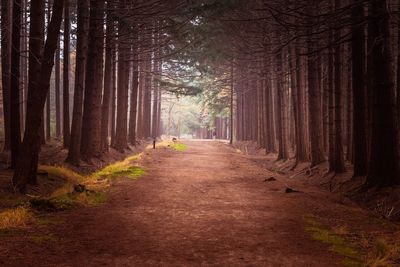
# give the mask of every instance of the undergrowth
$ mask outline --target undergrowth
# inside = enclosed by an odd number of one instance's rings
[[[156,143],[156,148],[171,148],[177,151],[182,152],[186,151],[188,147],[187,146],[186,144],[181,143],[168,140],[164,140]],[[148,145],[146,149],[152,149],[153,147],[153,145]]]
[[[349,267],[367,266],[372,267],[384,267],[399,266],[400,254],[400,244],[394,244],[389,242],[382,238],[374,236],[368,239],[366,238],[355,238],[355,235],[349,231],[346,226],[343,226],[332,229],[329,227],[322,225],[314,216],[308,216],[305,218],[306,224],[305,230],[310,234],[313,239],[328,245],[330,250],[343,257],[342,265]],[[348,237],[353,236],[351,239]]]
[[[135,179],[141,176],[145,173],[143,169],[137,166],[132,166],[133,163],[139,159],[140,159],[141,155],[139,155],[141,154],[130,157],[129,157],[123,161],[122,161],[109,165],[101,170],[92,174],[90,177],[93,179],[110,178],[123,177],[131,179]]]
[[[307,217],[306,220],[307,224],[306,231],[310,233],[313,239],[321,242],[329,246],[330,250],[346,258],[342,262],[344,266],[362,266],[362,258],[357,248],[350,242],[346,240],[341,236],[333,230],[323,226],[313,217]]]
[[[42,171],[46,172],[49,177],[56,177],[61,178],[66,181],[62,186],[58,188],[47,197],[29,196],[32,198],[28,201],[24,201],[19,203],[17,208],[7,210],[0,213],[0,229],[8,229],[24,227],[33,217],[34,211],[50,212],[84,206],[96,205],[104,203],[107,201],[106,189],[110,186],[112,179],[121,177],[131,179],[136,179],[145,173],[143,169],[138,166],[134,166],[135,162],[141,157],[141,153],[127,158],[125,160],[111,164],[96,172],[86,176],[84,176],[72,170],[62,166],[47,166],[43,165],[38,168]]]
[[[393,244],[382,238],[377,238],[374,242],[371,249],[367,254],[366,259],[366,266],[374,267],[391,266],[400,266],[400,244],[398,243]]]
[[[32,215],[28,208],[24,207],[17,207],[17,208],[6,210],[0,213],[0,229],[4,229],[13,228],[23,227],[32,219]]]
[[[65,167],[61,166],[55,166],[41,165],[38,169],[45,172],[50,176],[60,177],[65,179],[71,183],[80,183],[84,181],[85,177],[74,171]]]
[[[174,143],[170,146],[175,150],[181,152],[183,152],[187,150],[187,145],[186,145],[182,143]]]
[[[95,205],[103,203],[107,201],[107,196],[105,192],[105,189],[110,186],[110,180],[118,177],[122,177],[132,179],[136,179],[144,174],[144,170],[137,166],[131,166],[140,158],[141,154],[129,157],[122,161],[111,164],[96,172],[86,176],[83,176],[71,170],[64,167],[52,166],[41,166],[41,169],[47,172],[51,176],[59,176],[67,181],[64,185],[53,192],[49,198],[31,200],[31,204],[37,209],[41,209],[50,211],[54,210],[65,209],[83,205]]]

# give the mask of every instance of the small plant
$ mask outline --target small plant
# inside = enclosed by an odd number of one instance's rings
[[[381,216],[381,217],[386,219],[390,219],[396,216],[400,213],[400,211],[396,211],[395,207],[388,204],[386,200],[381,200],[383,201],[378,202],[375,207],[374,212]]]
[[[0,213],[0,229],[4,229],[15,228],[24,227],[32,218],[32,216],[28,209],[24,207],[18,207],[18,208],[7,210]]]

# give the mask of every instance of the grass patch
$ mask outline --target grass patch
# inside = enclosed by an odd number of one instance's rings
[[[68,181],[72,183],[80,183],[85,181],[85,177],[77,173],[72,170],[65,167],[59,166],[54,166],[40,165],[39,170],[47,172],[49,176],[61,177]]]
[[[69,209],[81,205],[95,205],[103,203],[107,201],[107,195],[103,191],[110,186],[110,179],[121,177],[132,179],[136,179],[145,173],[143,169],[137,166],[133,166],[134,163],[141,158],[142,154],[138,154],[129,157],[121,161],[111,164],[96,172],[86,176],[81,175],[67,168],[59,166],[40,166],[40,170],[46,172],[50,177],[59,177],[67,181],[66,183],[53,192],[48,198],[35,198],[30,201],[32,207],[39,210],[49,211]],[[82,185],[84,189],[83,191],[76,191],[76,185]]]
[[[366,266],[374,267],[389,266],[399,266],[396,264],[400,264],[400,244],[391,244],[384,239],[378,238],[374,243],[367,256],[366,262]]]
[[[112,178],[123,177],[131,179],[136,179],[141,176],[145,174],[145,171],[141,168],[137,166],[132,166],[133,162],[137,160],[139,156],[134,156],[136,157],[130,157],[123,161],[112,164],[93,174],[90,177],[99,179],[104,178]]]
[[[171,145],[171,149],[172,148],[177,151],[182,152],[186,151],[187,149],[187,145],[182,143],[174,143]]]
[[[188,147],[187,145],[182,143],[170,141],[171,140],[164,140],[156,143],[156,148],[165,148],[163,149],[171,148],[177,151],[182,152],[186,151]],[[152,149],[153,149],[153,145],[150,145],[145,148],[149,150]]]
[[[134,166],[123,169],[122,169],[114,173],[115,176],[122,176],[126,178],[133,179],[135,179],[145,174],[145,172],[142,168]]]
[[[345,266],[363,266],[363,259],[360,252],[355,245],[351,242],[347,240],[338,233],[343,232],[347,232],[344,227],[340,229],[336,232],[329,228],[323,226],[313,217],[309,217],[305,218],[307,225],[305,229],[308,233],[310,233],[312,238],[325,244],[328,245],[330,250],[346,258],[341,262]]]
[[[74,208],[79,206],[98,205],[107,202],[107,196],[105,189],[110,186],[110,179],[118,177],[124,177],[130,179],[136,179],[146,173],[142,168],[132,165],[140,158],[142,154],[131,156],[122,161],[109,165],[101,170],[90,175],[84,176],[65,167],[59,166],[49,166],[43,165],[39,167],[39,170],[46,173],[51,178],[60,178],[61,183],[58,188],[46,197],[38,196],[29,196],[31,199],[16,199],[9,203],[19,207],[0,212],[0,231],[16,228],[20,228],[26,226],[29,221],[33,219],[33,210],[37,211],[50,212]],[[40,220],[38,223],[41,224]]]
[[[32,218],[32,216],[28,209],[24,207],[17,207],[17,208],[4,211],[0,213],[0,229],[18,228],[26,226],[26,225]]]
[[[324,226],[313,216],[305,216],[306,225],[305,230],[310,233],[313,239],[328,245],[330,250],[344,257],[344,259],[341,263],[342,265],[351,267],[356,266],[383,267],[400,266],[400,250],[399,233],[397,232],[385,237],[381,234],[375,233],[363,233],[359,234],[353,233],[346,226],[342,226],[331,229],[331,228]]]
[[[70,209],[81,206],[86,206],[104,204],[107,200],[107,194],[103,192],[99,192],[87,190],[83,192],[74,192],[59,196],[51,198],[43,199],[34,199],[30,201],[31,207],[36,210],[43,211],[52,212],[60,210],[65,210]]]
[[[106,193],[101,192],[87,191],[87,192],[79,194],[75,197],[75,200],[79,203],[89,205],[97,205],[105,203],[107,201],[107,197]]]

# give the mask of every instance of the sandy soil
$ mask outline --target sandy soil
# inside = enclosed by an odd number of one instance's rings
[[[311,188],[284,177],[279,177],[267,172],[245,156],[224,144],[216,142],[187,142],[188,150],[180,153],[167,148],[148,152],[142,163],[147,174],[136,181],[121,180],[112,188],[109,201],[104,205],[53,214],[47,218],[49,222],[16,237],[0,236],[5,242],[0,242],[0,266],[297,266],[336,266],[343,259],[330,251],[328,247],[312,239],[305,229],[305,216],[314,215],[333,218],[337,221],[346,220],[346,216],[361,218],[368,215],[356,207],[343,203],[316,188]],[[298,189],[303,193],[285,194],[286,186]],[[276,182],[264,182],[270,176],[278,178]]]

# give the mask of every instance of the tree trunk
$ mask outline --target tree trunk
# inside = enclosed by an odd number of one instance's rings
[[[1,58],[2,84],[3,104],[4,126],[5,137],[4,142],[4,150],[10,150],[11,134],[11,113],[10,108],[11,98],[10,94],[11,94],[11,53],[12,26],[12,1],[8,0],[1,0]]]
[[[100,156],[101,152],[100,146],[101,142],[101,105],[102,97],[103,73],[104,27],[104,0],[90,0],[90,17],[89,30],[88,53],[86,69],[85,94],[84,99],[83,121],[85,122],[82,126],[82,134],[81,151],[82,159],[89,161],[94,157]]]
[[[335,156],[334,160],[335,164],[335,173],[341,173],[345,171],[345,170],[342,141],[342,105],[343,107],[342,98],[342,74],[341,49],[341,45],[337,44],[334,49],[335,65],[334,69],[335,75],[334,97],[335,101],[334,107],[335,117]],[[340,9],[341,5],[341,0],[335,0],[335,10]],[[335,32],[335,41],[339,40],[341,36],[339,28]]]
[[[116,132],[115,134],[116,124],[116,95],[117,91],[116,84],[117,77],[116,76],[117,63],[116,56],[116,51],[113,51],[113,55],[112,76],[112,87],[111,106],[111,146],[114,147],[115,143],[115,138]]]
[[[29,41],[29,71],[28,98],[31,97],[32,93],[38,90],[39,83],[39,79],[41,68],[43,52],[45,33],[44,34],[45,26],[45,0],[37,0],[31,2],[31,17]],[[44,123],[42,115],[42,119],[40,127],[41,131],[40,133],[40,137],[37,141],[32,148],[32,153],[33,157],[31,161],[31,167],[30,172],[27,178],[29,183],[36,184],[36,176],[38,161],[38,157],[40,149],[42,139],[44,138],[44,133],[42,132]],[[47,99],[48,94],[47,92],[46,99]]]
[[[57,43],[57,49],[55,57],[55,98],[56,118],[56,137],[60,139],[61,133],[61,126],[62,124],[61,119],[61,115],[60,94],[60,79],[61,74],[60,61],[61,54],[60,56],[60,42],[58,38]]]
[[[297,124],[296,130],[297,130],[296,152],[296,156],[298,161],[306,161],[307,159],[306,143],[304,129],[305,122],[303,109],[304,111],[303,91],[304,67],[302,64],[300,53],[298,46],[296,46],[296,90],[295,94],[296,104],[296,110],[295,115],[297,118],[296,122]]]
[[[367,175],[367,137],[366,130],[367,126],[366,121],[366,97],[364,77],[365,69],[365,41],[364,26],[361,24],[364,20],[364,7],[362,1],[354,0],[354,6],[352,9],[352,19],[353,23],[352,30],[352,74],[353,106],[353,132],[354,152],[353,156],[354,166],[354,177],[363,176]]]
[[[127,31],[126,26],[122,20],[119,21],[119,33],[120,41],[118,49],[118,85],[117,90],[118,94],[117,99],[117,112],[116,135],[114,148],[122,153],[127,147],[127,123],[128,101],[128,85],[127,81],[129,80],[129,65],[126,59],[129,55],[125,44],[123,39],[121,40],[122,36],[126,36]]]
[[[325,159],[323,153],[323,141],[321,125],[321,120],[320,91],[318,87],[317,72],[317,61],[314,49],[314,42],[311,35],[308,41],[308,89],[308,102],[309,130],[310,150],[311,166],[315,166],[324,161]]]
[[[70,139],[70,120],[69,97],[69,79],[70,57],[70,17],[69,0],[64,0],[64,35],[63,64],[63,144],[66,149],[69,145]]]
[[[367,63],[372,65],[373,72],[372,81],[371,96],[373,101],[372,112],[371,148],[367,175],[366,186],[377,186],[381,187],[394,185],[400,183],[398,163],[397,141],[393,101],[394,97],[393,82],[391,75],[391,55],[389,25],[389,16],[387,8],[387,1],[377,0],[372,0],[369,9],[369,34],[371,39],[375,40],[373,48],[371,50],[371,61]]]
[[[277,134],[278,142],[278,156],[277,160],[284,160],[288,159],[288,155],[286,139],[286,127],[284,126],[285,122],[284,117],[286,116],[283,114],[285,111],[283,102],[284,100],[284,94],[282,62],[282,56],[280,52],[276,57],[276,75],[277,85],[276,106],[277,110],[276,119]]]
[[[104,88],[102,104],[102,110],[101,133],[101,150],[107,152],[109,148],[108,136],[109,130],[109,120],[110,102],[112,87],[112,71],[113,63],[114,39],[114,20],[112,16],[113,9],[113,5],[108,2],[107,5],[107,10],[106,33],[105,63],[104,76]]]
[[[20,121],[20,54],[20,47],[21,13],[21,0],[13,0],[13,13],[12,36],[11,66],[11,91],[10,95],[11,99],[11,125],[11,167],[14,168],[16,167],[16,163],[19,157],[19,153],[21,140]]]
[[[83,100],[85,80],[85,71],[87,58],[88,44],[89,12],[89,0],[79,0],[77,10],[78,11],[77,18],[77,48],[75,76],[74,101],[71,130],[71,134],[69,150],[67,161],[78,166],[80,162],[81,132],[82,128]]]
[[[55,0],[53,6],[52,18],[48,27],[48,33],[43,55],[43,59],[41,65],[40,76],[36,79],[40,82],[37,85],[37,90],[31,91],[28,94],[26,126],[23,142],[21,147],[21,151],[24,151],[18,159],[16,169],[13,178],[13,186],[16,191],[25,192],[26,187],[31,170],[32,163],[38,156],[38,150],[34,148],[37,146],[39,134],[39,129],[42,122],[42,116],[47,95],[50,85],[50,79],[52,70],[54,63],[54,56],[57,45],[57,41],[60,30],[62,18],[63,4],[63,0]]]
[[[130,100],[131,100],[130,104],[129,135],[129,140],[130,144],[135,146],[136,144],[136,137],[137,123],[136,125],[137,119],[136,121],[137,113],[137,107],[139,80],[139,72],[138,66],[139,68],[138,55],[138,49],[137,44],[138,38],[136,37],[134,41],[133,50],[134,56],[133,54],[132,80],[131,95]]]

